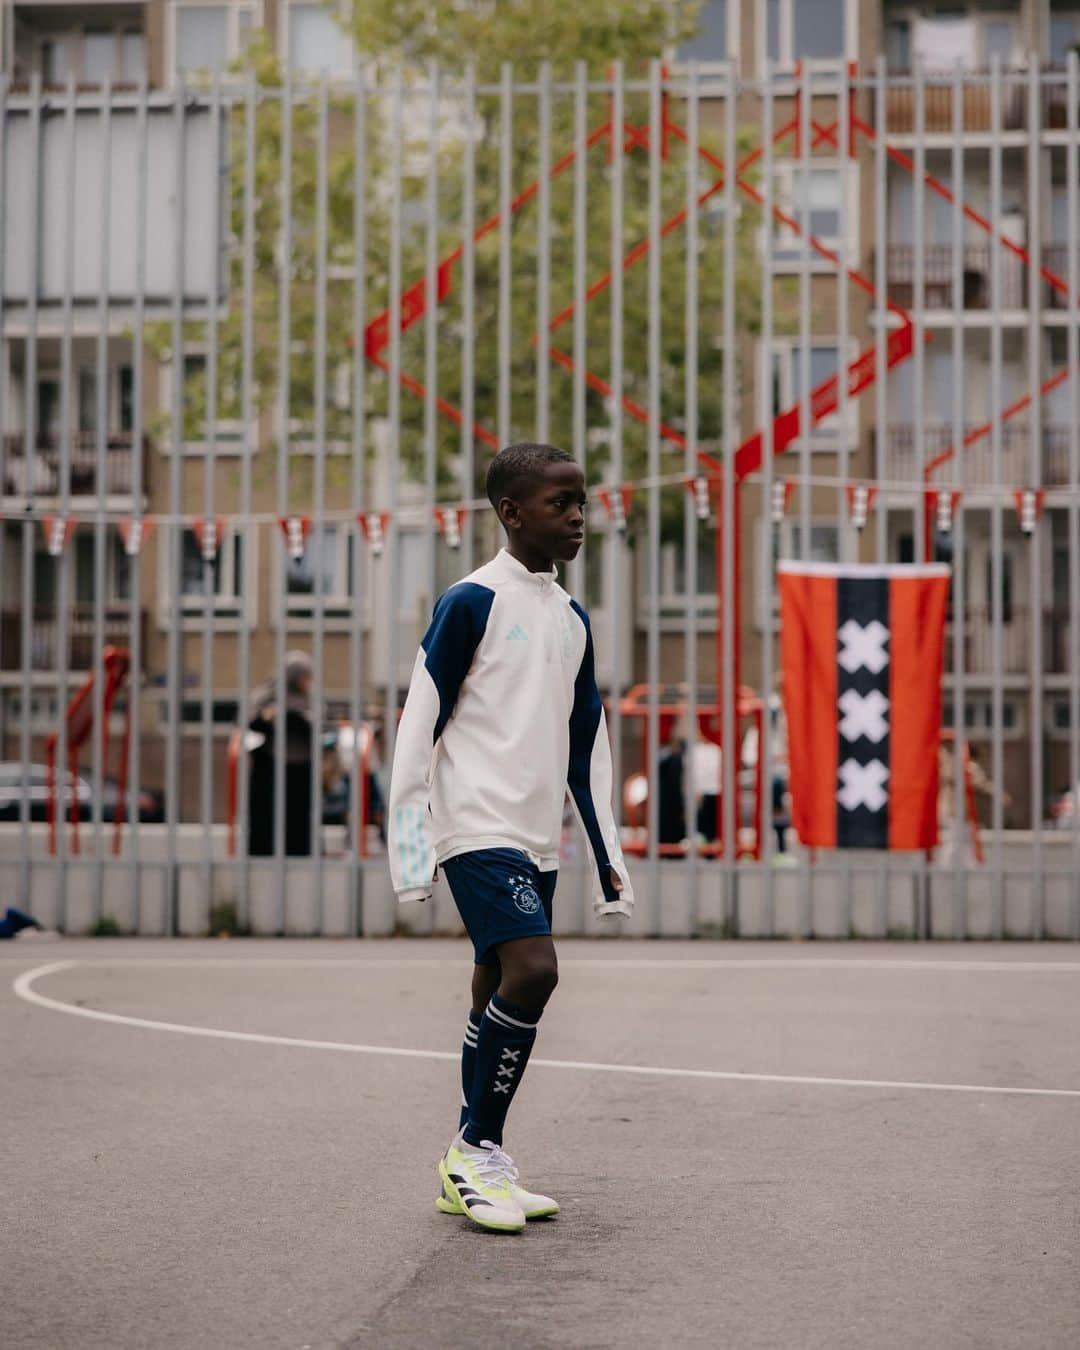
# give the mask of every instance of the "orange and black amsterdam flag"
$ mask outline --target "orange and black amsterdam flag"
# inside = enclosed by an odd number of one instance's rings
[[[937,842],[938,747],[940,738],[942,653],[950,569],[940,565],[871,566],[791,563],[777,565],[781,615],[781,646],[794,828],[804,846],[830,848],[927,849]]]

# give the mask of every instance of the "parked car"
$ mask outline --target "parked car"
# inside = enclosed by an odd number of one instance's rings
[[[20,804],[23,794],[24,768],[21,762],[0,762],[0,821],[16,821],[20,819]],[[64,819],[70,818],[72,791],[78,803],[80,821],[89,821],[92,817],[93,788],[91,780],[83,776],[76,777],[74,785],[58,772],[57,779],[57,804]],[[48,768],[41,764],[30,764],[27,772],[30,821],[41,822],[48,820]],[[165,820],[164,794],[157,788],[139,785],[139,820],[144,823],[159,823]],[[120,790],[116,779],[104,778],[102,785],[102,820],[111,823],[116,819]],[[129,802],[128,790],[124,791],[124,815],[126,819]]]

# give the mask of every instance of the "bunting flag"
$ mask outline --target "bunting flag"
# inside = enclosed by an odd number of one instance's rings
[[[939,534],[947,534],[951,532],[956,509],[961,497],[960,490],[930,490],[926,493],[927,537],[932,534],[931,525]]]
[[[845,491],[852,525],[859,532],[865,527],[869,511],[872,506],[877,495],[877,487],[863,483],[850,483],[845,486]]]
[[[460,547],[462,533],[467,512],[466,507],[437,507],[435,511],[435,518],[437,527],[443,534],[449,548],[454,549]]]
[[[52,557],[60,557],[76,528],[77,521],[69,516],[52,515],[41,518],[47,553]]]
[[[204,562],[212,563],[216,559],[224,535],[226,522],[223,517],[195,518],[192,523],[192,529],[199,546]]]
[[[633,485],[625,484],[617,487],[607,487],[598,489],[596,493],[597,498],[602,504],[612,526],[618,533],[625,531],[634,493]]]
[[[297,563],[303,556],[306,549],[306,541],[312,526],[312,518],[308,515],[279,517],[279,524],[285,536],[287,550],[291,560]]]
[[[937,843],[938,748],[941,728],[941,674],[949,568],[943,565],[860,566],[792,563],[778,564],[784,699],[787,716],[793,824],[803,845],[826,848],[927,849]]]
[[[770,508],[771,518],[774,523],[780,523],[784,519],[795,488],[794,482],[781,479],[772,482]]]
[[[368,543],[373,556],[380,556],[384,546],[386,529],[391,517],[391,513],[387,511],[377,512],[360,513],[357,519]]]
[[[703,476],[686,479],[686,487],[693,494],[697,518],[702,521],[709,521],[712,511],[713,481]]]
[[[1045,489],[1025,489],[1014,491],[1014,498],[1021,531],[1028,535],[1032,535],[1042,514],[1045,497]]]
[[[134,557],[140,554],[148,539],[153,527],[153,517],[143,516],[118,521],[118,528],[127,556]]]

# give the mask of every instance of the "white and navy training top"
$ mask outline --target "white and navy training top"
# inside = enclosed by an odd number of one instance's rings
[[[596,683],[593,643],[587,613],[556,582],[557,573],[532,573],[503,548],[494,559],[451,587],[439,600],[418,653],[398,731],[390,787],[388,843],[393,885],[400,901],[429,897],[435,865],[464,852],[504,846],[524,851],[542,872],[557,869],[565,794],[568,787],[595,862],[594,909],[601,914],[630,913],[633,896],[612,809],[612,765],[604,711]],[[614,868],[625,886],[621,896],[611,885],[609,869]]]

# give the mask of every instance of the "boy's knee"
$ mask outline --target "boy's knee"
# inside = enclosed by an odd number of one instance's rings
[[[511,1001],[531,1010],[541,1011],[559,982],[557,964],[553,957],[537,956],[516,963],[513,972],[504,972],[504,981],[501,990]]]

